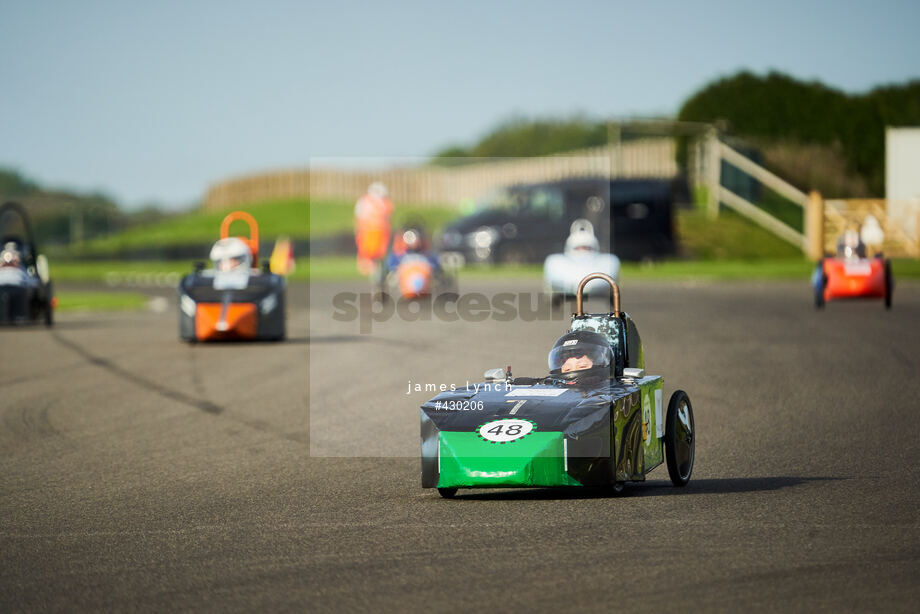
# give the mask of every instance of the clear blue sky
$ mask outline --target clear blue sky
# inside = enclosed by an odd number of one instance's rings
[[[920,76],[920,3],[915,0],[858,2],[828,0],[564,2],[294,2],[57,0],[0,0],[0,166],[11,167],[52,186],[104,190],[129,208],[150,200],[182,207],[201,197],[208,183],[236,173],[307,165],[310,156],[422,156],[451,143],[469,143],[512,114],[543,116],[583,112],[598,117],[673,114],[685,98],[712,79],[744,68],[759,72],[776,69],[852,92]]]

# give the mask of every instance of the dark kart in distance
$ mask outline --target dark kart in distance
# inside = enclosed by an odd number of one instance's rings
[[[56,304],[47,259],[39,253],[28,215],[23,207],[16,203],[8,202],[0,206],[0,324],[19,324],[42,323],[50,327],[53,323],[53,314]],[[11,217],[18,217],[23,227],[23,233],[8,230],[6,221]]]
[[[281,340],[285,338],[285,280],[282,275],[271,272],[268,261],[260,271],[258,266],[259,244],[258,226],[254,218],[246,212],[238,211],[225,216],[221,226],[220,240],[213,246],[210,256],[214,267],[206,270],[203,263],[196,265],[196,270],[182,279],[179,285],[179,333],[181,339],[191,342],[202,341]],[[234,221],[244,221],[249,227],[249,237],[230,237],[229,232]]]
[[[576,306],[569,331],[557,340],[549,356],[550,375],[536,378],[516,378],[499,368],[486,371],[484,382],[444,392],[421,405],[421,451],[422,487],[436,488],[443,497],[452,498],[460,488],[606,486],[619,493],[627,482],[642,481],[656,467],[666,461],[670,479],[675,486],[687,485],[694,465],[695,433],[692,407],[687,393],[675,390],[666,408],[662,401],[662,376],[646,374],[641,340],[632,317],[620,310],[619,289],[611,277],[597,272],[583,278],[577,290]],[[612,313],[583,313],[584,286],[596,278],[608,282],[614,300]]]

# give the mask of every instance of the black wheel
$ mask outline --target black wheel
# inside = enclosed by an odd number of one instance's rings
[[[885,284],[885,292],[884,301],[886,309],[891,309],[892,304],[893,282],[890,261],[886,259],[884,264]]]
[[[45,303],[44,312],[44,323],[47,328],[53,326],[53,308],[50,300]]]
[[[823,269],[823,260],[818,262],[818,267],[816,273],[820,275],[818,283],[815,289],[815,305],[816,309],[823,309],[825,305],[824,293],[827,283],[827,278]]]
[[[446,499],[450,499],[454,498],[457,493],[458,489],[456,488],[437,488],[438,492],[441,497]]]
[[[625,489],[625,482],[620,482],[618,481],[611,484],[610,488],[613,495],[616,496],[622,495]]]
[[[694,422],[692,408],[688,395],[683,390],[677,390],[672,394],[669,404],[666,418],[665,447],[668,472],[673,484],[680,487],[685,486],[690,480],[694,462],[695,442]]]

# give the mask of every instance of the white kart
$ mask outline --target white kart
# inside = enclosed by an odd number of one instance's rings
[[[544,262],[544,287],[556,302],[574,297],[580,281],[590,273],[604,273],[617,281],[621,261],[613,254],[600,252],[598,239],[595,237],[593,227],[588,220],[580,219],[573,222],[562,254],[550,254]],[[593,280],[584,288],[584,294],[606,296],[609,292],[609,288],[603,280]]]

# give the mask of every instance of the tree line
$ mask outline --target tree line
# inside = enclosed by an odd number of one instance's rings
[[[33,231],[40,246],[62,246],[110,233],[141,222],[153,221],[165,215],[153,206],[138,211],[124,212],[113,199],[102,193],[77,193],[66,190],[49,190],[15,170],[0,168],[0,203],[11,201],[18,202],[26,208],[29,214]],[[0,234],[18,234],[23,230],[13,215],[10,220],[5,217],[0,222]]]
[[[687,122],[714,123],[728,136],[750,140],[754,145],[773,146],[780,143],[793,147],[824,147],[844,160],[848,172],[859,176],[873,193],[881,195],[884,191],[885,126],[920,126],[920,79],[901,84],[881,86],[860,94],[849,94],[816,81],[805,81],[777,72],[760,75],[743,71],[731,76],[715,80],[690,96],[680,107],[676,119]],[[472,145],[452,145],[437,152],[431,161],[436,164],[459,164],[469,158],[544,155],[606,144],[611,138],[609,122],[580,116],[564,119],[531,119],[516,117],[502,122]],[[639,122],[625,122],[615,137],[626,139],[642,136],[644,127]]]

